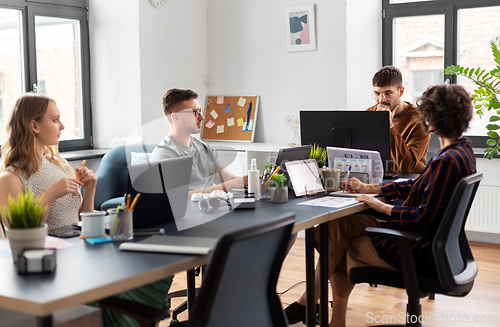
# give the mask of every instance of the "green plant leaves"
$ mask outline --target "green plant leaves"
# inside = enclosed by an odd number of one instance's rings
[[[48,207],[41,205],[41,198],[35,199],[30,187],[27,192],[19,194],[16,199],[12,198],[10,194],[9,194],[6,205],[1,210],[2,215],[10,229],[20,228],[24,229],[31,228],[35,228],[40,226],[43,219],[44,214]]]

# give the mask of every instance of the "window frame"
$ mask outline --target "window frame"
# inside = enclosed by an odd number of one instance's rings
[[[80,49],[81,75],[82,105],[83,139],[62,140],[59,144],[59,149],[61,152],[65,151],[89,149],[93,148],[92,135],[92,116],[90,92],[90,58],[89,35],[88,12],[88,4],[86,0],[0,0],[0,8],[20,10],[23,17],[22,30],[23,48],[23,75],[25,92],[33,91],[33,87],[34,83],[38,83],[37,75],[36,56],[35,33],[35,17],[37,15],[78,20],[80,23]]]
[[[393,38],[393,19],[400,17],[411,17],[427,15],[444,15],[445,22],[444,29],[444,68],[450,65],[458,65],[458,11],[462,9],[477,8],[495,6],[500,6],[499,0],[475,0],[471,4],[471,0],[440,0],[424,1],[409,3],[395,3],[391,4],[389,0],[382,0],[382,62],[384,66],[393,64],[393,53],[394,49]],[[489,138],[486,136],[466,136],[471,142],[472,147],[479,148],[486,148],[486,142]],[[445,75],[443,77],[451,83],[456,84],[458,79],[456,75]]]

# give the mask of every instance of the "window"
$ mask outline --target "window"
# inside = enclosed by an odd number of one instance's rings
[[[0,118],[0,142],[4,143],[6,136],[5,125],[17,98],[25,92],[32,91],[47,95],[55,100],[61,113],[61,119],[65,126],[59,146],[61,150],[83,149],[92,147],[90,96],[90,78],[88,26],[87,15],[88,11],[85,0],[0,0],[0,80],[2,99]]]
[[[498,0],[418,0],[382,0],[383,12],[383,64],[396,66],[402,70],[405,87],[405,101],[415,101],[428,86],[449,82],[461,84],[471,93],[476,86],[464,78],[444,75],[443,68],[453,64],[490,69],[495,65],[489,44],[489,40],[500,37],[500,5]],[[473,146],[484,148],[487,139],[485,126],[489,117],[480,118],[475,116],[469,129],[466,134],[472,142]]]

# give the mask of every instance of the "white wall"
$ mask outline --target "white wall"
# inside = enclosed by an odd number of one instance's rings
[[[147,0],[90,0],[90,29],[93,125],[95,146],[103,148],[113,147],[135,139],[143,139],[148,143],[157,143],[170,131],[162,112],[161,99],[166,90],[175,87],[192,89],[198,92],[203,104],[206,94],[206,87],[204,83],[207,73],[207,0],[170,0],[163,8],[155,9]]]

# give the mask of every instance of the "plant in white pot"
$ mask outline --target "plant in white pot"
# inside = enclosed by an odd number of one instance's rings
[[[40,197],[36,201],[30,188],[27,193],[20,193],[15,200],[9,195],[6,205],[1,210],[2,216],[6,225],[6,235],[9,240],[14,261],[17,263],[18,255],[23,249],[32,248],[43,248],[45,243],[45,239],[47,235],[47,227],[42,221],[47,207],[42,205]]]
[[[271,181],[270,193],[271,197],[271,202],[276,203],[284,203],[288,201],[288,181],[287,176],[283,173],[277,173],[272,176]]]

